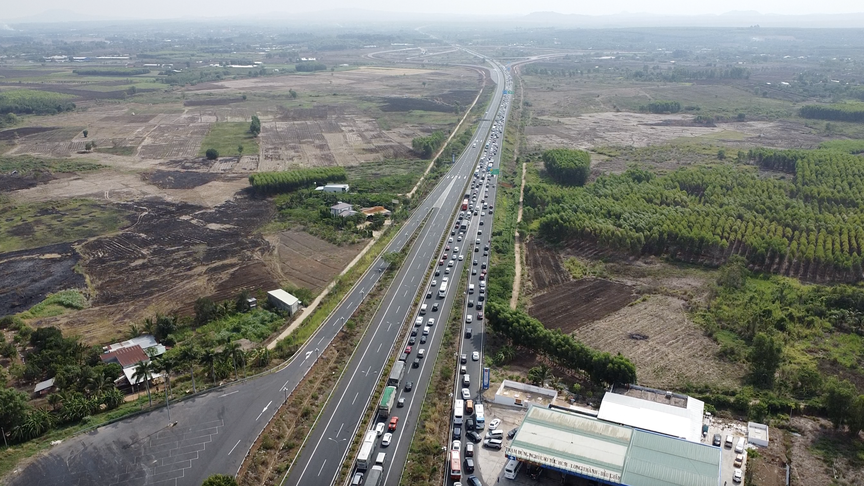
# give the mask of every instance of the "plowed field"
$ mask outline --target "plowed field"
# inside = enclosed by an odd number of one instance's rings
[[[531,239],[526,245],[526,261],[529,269],[534,291],[543,291],[549,287],[562,284],[570,280],[570,276],[567,271],[561,264],[557,253],[549,249],[541,242]]]
[[[534,298],[530,310],[530,314],[541,321],[548,328],[556,328],[565,333],[570,333],[589,323],[602,318],[620,309],[636,299],[633,289],[629,286],[602,279],[581,279],[549,288],[548,292]]]

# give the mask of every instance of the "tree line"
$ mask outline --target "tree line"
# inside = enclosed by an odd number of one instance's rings
[[[325,64],[317,62],[300,62],[295,65],[295,70],[298,72],[307,72],[322,71],[327,70],[327,66]]]
[[[86,68],[82,69],[77,69],[73,70],[73,73],[84,76],[132,76],[146,74],[152,72],[148,69],[144,68]]]
[[[279,172],[264,172],[249,175],[249,181],[253,191],[261,195],[291,192],[314,183],[324,184],[330,182],[343,181],[347,179],[346,170],[342,167],[318,167]]]
[[[23,114],[46,115],[51,115],[67,111],[73,111],[76,107],[75,103],[69,101],[69,96],[58,93],[24,89],[14,89],[0,92],[0,114],[14,114],[19,115]]]
[[[560,366],[585,373],[597,384],[625,384],[636,383],[636,366],[627,358],[619,354],[615,356],[605,352],[598,352],[586,346],[569,335],[545,328],[542,323],[520,310],[512,310],[504,303],[495,301],[488,304],[486,311],[489,326],[496,334],[507,340],[510,345],[523,348],[544,356]]]
[[[567,149],[553,149],[545,151],[542,155],[542,159],[544,163],[544,167],[551,177],[561,184],[576,186],[584,185],[587,180],[590,173],[590,155],[586,152],[581,150]]]
[[[832,266],[839,270],[852,270],[859,275],[864,261],[864,158],[831,150],[754,152],[754,159],[760,165],[794,172],[793,180],[762,178],[746,167],[734,166],[682,168],[662,177],[634,167],[619,175],[605,175],[583,188],[564,187],[540,182],[525,185],[525,218],[541,236],[553,242],[580,239],[596,242],[601,246],[641,254],[688,255],[692,256],[740,254],[756,265],[788,257],[804,262]]]
[[[639,110],[657,114],[668,113],[678,113],[681,109],[681,104],[677,101],[659,100],[657,101],[653,101],[645,105],[640,106]]]
[[[414,138],[412,141],[412,150],[422,158],[429,158],[440,148],[447,139],[447,135],[442,131],[436,131],[428,136]]]
[[[837,121],[858,122],[864,122],[864,104],[858,103],[846,103],[842,104],[841,103],[826,105],[805,105],[799,109],[799,115],[805,118]]]

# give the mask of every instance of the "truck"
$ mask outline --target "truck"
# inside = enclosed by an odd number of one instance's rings
[[[363,443],[361,445],[357,458],[356,465],[358,470],[366,470],[370,464],[372,459],[372,454],[377,436],[377,433],[373,430],[371,430],[366,432]]]
[[[396,398],[396,390],[395,386],[387,386],[384,390],[379,405],[378,412],[380,416],[385,417],[389,416]]]
[[[468,209],[467,208],[469,203],[469,197],[467,194],[463,199],[461,208],[463,211]]]
[[[379,486],[383,473],[383,467],[378,465],[372,467],[370,471],[367,474],[363,485],[370,486]]]
[[[387,382],[387,386],[391,386],[395,387],[399,385],[404,374],[405,368],[405,361],[397,361],[393,366],[392,370]]]
[[[446,297],[447,287],[447,282],[442,282],[439,288],[438,295],[439,298],[443,298]]]

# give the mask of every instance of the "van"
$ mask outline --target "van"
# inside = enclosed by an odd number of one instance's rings
[[[475,288],[474,284],[469,284],[468,291],[469,294],[473,294],[475,289]]]
[[[504,478],[512,480],[516,478],[520,469],[523,463],[514,459],[510,459],[505,466],[504,471]]]
[[[381,452],[377,454],[375,462],[376,465],[383,465],[385,460],[386,454],[387,453]]]
[[[421,305],[420,312],[421,315],[426,313],[427,311],[428,304],[425,303]]]
[[[470,386],[470,375],[466,374],[464,376],[463,374],[463,379],[462,381],[463,387],[467,387],[466,388]]]
[[[475,414],[476,430],[483,430],[485,426],[485,422],[484,405],[477,403],[474,408]]]
[[[739,453],[743,453],[745,445],[745,439],[743,436],[741,439],[740,437],[735,447],[735,452],[741,454]]]
[[[487,434],[487,438],[494,439],[499,439],[499,440],[503,438],[504,432],[502,429],[494,429],[496,430],[489,431]]]
[[[425,349],[420,349],[418,352],[418,358],[422,359],[423,358],[425,357]]]
[[[731,435],[727,435],[725,441],[725,447],[732,448],[733,446],[734,441],[734,437]]]
[[[465,403],[465,412],[470,415],[474,413],[474,407],[473,400],[467,400]]]

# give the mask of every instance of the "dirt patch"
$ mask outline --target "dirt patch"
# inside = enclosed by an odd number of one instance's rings
[[[359,243],[354,245],[336,246],[302,231],[290,230],[266,237],[275,249],[270,266],[281,276],[281,280],[291,285],[303,287],[310,289],[317,293],[323,289],[364,247],[366,243]]]
[[[74,270],[80,258],[70,243],[62,243],[34,249],[11,252],[0,255],[0,282],[4,282],[0,289],[0,316],[21,312],[42,301],[48,294],[62,290],[74,288],[82,288],[86,286],[84,276]]]
[[[213,99],[191,100],[184,101],[184,106],[222,106],[227,105],[232,103],[236,103],[244,101],[243,98],[229,98],[227,99]]]
[[[602,318],[620,309],[637,299],[632,287],[607,280],[601,279],[586,278],[566,283],[549,288],[547,292],[532,299],[530,314],[541,321],[546,328],[558,329],[568,334],[591,322]]]
[[[60,127],[34,127],[22,127],[0,131],[0,141],[5,141],[12,140],[30,135],[46,132],[59,129]]]
[[[661,295],[654,295],[646,300],[623,308],[603,319],[581,327],[573,334],[576,338],[593,348],[614,354],[620,353],[632,360],[636,366],[639,384],[661,389],[674,389],[683,385],[709,383],[722,386],[737,387],[744,372],[740,366],[718,359],[719,345],[705,335],[701,329],[687,317],[682,299]],[[646,338],[634,338],[637,334]]]
[[[836,462],[830,457],[818,457],[827,449],[839,449],[852,446],[854,442],[848,436],[835,432],[830,422],[821,418],[793,416],[789,421],[796,432],[791,434],[790,458],[792,465],[791,479],[793,484],[808,485],[842,485],[846,486],[859,485],[864,481],[864,472],[860,465],[851,465],[847,459],[841,455],[836,457]]]
[[[444,112],[452,112],[455,107],[440,101],[420,98],[403,97],[399,98],[395,97],[381,98],[381,104],[380,110],[384,112],[394,112],[418,110]]]
[[[0,174],[0,193],[16,191],[16,190],[32,188],[40,184],[45,184],[56,178],[48,172],[35,171],[30,173],[20,174],[22,173],[12,174]]]
[[[534,291],[543,291],[549,287],[562,284],[566,282],[570,281],[570,274],[562,265],[559,259],[557,252],[548,248],[545,244],[535,239],[532,239],[526,243],[526,262],[530,270],[530,275]]]
[[[144,176],[145,180],[159,188],[164,189],[191,189],[212,182],[218,178],[217,174],[204,172],[182,171],[158,171]]]

